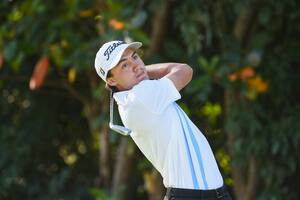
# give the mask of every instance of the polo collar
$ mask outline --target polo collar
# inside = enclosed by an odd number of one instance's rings
[[[124,105],[126,104],[129,92],[128,89],[127,91],[123,91],[114,93],[113,96],[113,97],[116,101],[118,105]]]

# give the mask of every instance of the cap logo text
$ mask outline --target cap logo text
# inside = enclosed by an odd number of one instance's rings
[[[114,43],[112,45],[108,45],[110,46],[105,50],[104,55],[104,56],[108,57],[105,59],[108,60],[110,59],[110,55],[116,48],[117,47],[120,45],[126,43],[124,41],[121,41]]]
[[[100,73],[104,76],[105,75],[105,71],[100,67]]]

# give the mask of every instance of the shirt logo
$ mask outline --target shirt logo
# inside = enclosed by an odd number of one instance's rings
[[[126,43],[124,41],[121,41],[114,43],[107,48],[104,53],[104,56],[108,57],[105,59],[108,60],[110,59],[110,55],[116,48],[117,47],[120,45]]]

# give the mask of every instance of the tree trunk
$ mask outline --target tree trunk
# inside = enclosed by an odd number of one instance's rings
[[[111,161],[109,139],[108,133],[109,134],[108,126],[104,126],[101,132],[99,139],[100,148],[99,149],[100,159],[100,163],[99,172],[101,179],[102,182],[105,187],[109,187],[110,186],[111,178]]]
[[[251,200],[255,198],[257,182],[257,163],[255,157],[251,156],[246,164],[242,166],[234,162],[235,153],[233,148],[236,141],[235,135],[240,135],[237,133],[228,133],[228,142],[230,154],[233,159],[232,166],[232,174],[234,182],[234,188],[236,199],[241,200]],[[253,0],[250,4],[242,9],[241,10],[234,27],[233,33],[236,39],[241,45],[241,47],[246,47],[249,42],[250,37],[252,28],[256,21],[257,12],[261,5],[261,0]],[[238,97],[240,96],[239,92],[234,91],[228,87],[225,92],[225,114],[227,118],[231,112],[230,108],[236,104],[241,101]]]
[[[258,0],[253,0],[250,4],[249,6],[245,6],[245,7],[241,9],[240,13],[235,23],[234,29],[233,32],[235,38],[240,42],[243,47],[247,46],[247,44],[251,35],[251,31],[256,21],[258,12],[259,12],[259,9],[261,6],[262,1]]]
[[[131,178],[133,173],[133,169],[135,165],[136,155],[136,146],[130,140],[129,142],[129,137],[122,137],[117,152],[117,159],[115,164],[114,175],[113,173],[112,194],[112,200],[122,200],[126,199],[128,189]]]
[[[108,92],[102,96],[102,99],[92,99],[84,104],[84,111],[86,118],[87,116],[90,132],[90,133],[98,135],[99,139],[99,178],[96,184],[101,187],[108,188],[110,187],[111,179],[111,160],[109,140],[109,134],[108,136],[109,131],[108,124],[105,124],[100,127],[96,125],[100,114],[108,111],[109,104],[108,97]],[[99,78],[95,73],[91,71],[89,75],[90,79],[90,90],[92,91],[96,90],[99,86]]]
[[[159,8],[157,8],[155,14],[154,12],[154,17],[152,23],[151,42],[149,47],[146,53],[145,54],[146,57],[148,57],[152,56],[155,52],[159,50],[163,43],[164,37],[166,32],[166,28],[167,28],[166,24],[168,21],[170,15],[172,2],[171,0],[164,0],[160,6],[159,4]]]
[[[160,174],[157,170],[154,169],[150,171],[145,171],[143,175],[145,183],[146,190],[148,191],[148,200],[162,200],[165,193],[165,189],[163,185],[162,178]]]
[[[234,145],[236,140],[235,135],[237,133],[228,133],[228,141],[227,139],[229,150],[230,155],[231,153],[232,160],[233,160],[231,165],[232,169],[232,177],[234,181],[234,188],[235,196],[237,200],[250,200],[254,199],[256,192],[256,187],[258,182],[257,173],[257,164],[256,160],[254,156],[251,156],[248,163],[243,165],[234,162],[235,154]],[[236,94],[228,89],[225,93],[225,109],[226,117],[228,117],[230,110],[231,107],[236,103],[240,101],[237,97],[237,94]]]

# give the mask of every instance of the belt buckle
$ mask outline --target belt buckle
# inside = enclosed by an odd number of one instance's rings
[[[217,189],[215,190],[217,199],[219,199],[223,197],[225,195],[221,194],[223,193],[218,190],[220,189]]]
[[[174,200],[175,199],[174,195],[175,197],[175,193],[174,188],[168,188],[167,193],[168,198],[171,198],[169,199]]]

